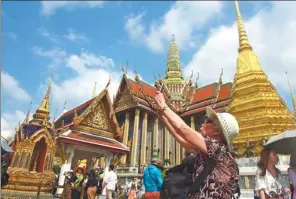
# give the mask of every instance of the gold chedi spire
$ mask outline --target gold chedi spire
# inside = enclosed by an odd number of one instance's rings
[[[248,38],[244,25],[243,21],[239,8],[238,1],[234,0],[235,4],[237,16],[237,22],[239,38],[239,52],[240,52],[245,49],[249,49],[252,50],[252,48],[250,44],[249,43]]]
[[[96,86],[97,82],[95,82],[93,91],[92,98],[96,97]]]
[[[287,70],[286,72],[287,78],[290,91],[292,99],[293,107],[294,111],[294,115],[296,118],[296,101],[292,87],[290,83],[290,79],[289,81]]]
[[[238,121],[240,128],[239,135],[234,139],[233,143],[237,156],[241,156],[244,154],[250,154],[245,150],[250,150],[254,151],[256,156],[262,149],[263,140],[287,130],[296,128],[296,122],[293,115],[279,95],[277,91],[261,68],[257,57],[249,43],[245,28],[244,27],[241,14],[239,10],[238,3],[239,2],[235,1],[239,36],[239,53],[237,60],[236,73],[233,82],[231,94],[231,99],[228,106],[227,111],[235,116]],[[247,149],[245,143],[249,142],[251,148]]]
[[[237,73],[243,73],[249,71],[262,71],[262,70],[260,66],[259,61],[252,48],[248,40],[248,37],[246,32],[241,14],[239,8],[238,1],[234,1],[235,3],[236,10],[237,16],[237,22],[239,38],[239,47],[238,52],[239,50],[239,56],[237,59]]]
[[[49,101],[51,86],[52,84],[53,74],[50,79],[48,87],[44,98],[41,103],[41,104],[38,109],[37,109],[35,114],[33,115],[33,119],[38,120],[44,120],[48,121],[50,118],[50,101]]]

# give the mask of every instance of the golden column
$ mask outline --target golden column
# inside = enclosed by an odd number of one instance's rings
[[[124,131],[123,138],[123,144],[127,146],[128,141],[129,127],[130,116],[129,112],[126,112],[125,115]],[[126,160],[127,156],[125,155],[122,156],[122,161],[120,161],[124,164],[126,164]]]
[[[146,140],[147,136],[147,122],[148,114],[149,113],[145,112],[143,117],[142,130],[142,136],[141,151],[140,164],[143,165],[146,163],[146,146],[147,138]]]
[[[176,142],[174,137],[172,136],[170,137],[172,138],[171,141],[172,146],[171,157],[171,163],[172,165],[176,165]]]
[[[139,123],[139,119],[140,111],[141,110],[137,109],[135,111],[134,125],[133,134],[132,145],[131,160],[131,164],[132,166],[136,166],[137,164],[137,156],[138,140]]]
[[[153,150],[154,152],[158,152],[159,147],[158,146],[158,119],[159,118],[155,117],[154,124],[153,140]]]
[[[191,128],[195,130],[195,120],[194,116],[191,116]]]
[[[170,137],[169,136],[169,132],[167,128],[165,128],[165,138],[164,143],[165,141],[164,152],[164,159],[167,160],[165,159],[170,159],[169,156],[169,149],[170,149],[169,145],[169,141]]]
[[[176,141],[175,140],[176,146],[176,163],[177,165],[180,164],[181,160],[180,158],[182,157],[180,157],[181,153],[181,148],[180,144]]]

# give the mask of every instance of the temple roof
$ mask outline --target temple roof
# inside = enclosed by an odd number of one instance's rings
[[[95,135],[84,132],[73,130],[69,130],[64,133],[58,137],[58,141],[61,141],[66,143],[75,144],[79,144],[80,146],[84,146],[100,148],[106,148],[112,152],[116,152],[125,153],[129,151],[129,148],[125,146],[121,143],[115,139],[103,137],[104,136]]]
[[[62,114],[55,122],[55,126],[58,131],[58,133],[63,132],[68,129],[75,130],[82,130],[89,133],[107,137],[121,139],[121,131],[116,118],[113,113],[114,113],[111,103],[111,99],[110,99],[107,86],[100,94],[89,100],[81,104]]]
[[[64,125],[67,126],[70,124],[72,124],[75,112],[75,109],[78,115],[78,116],[82,114],[93,101],[95,99],[93,98],[79,105],[64,113],[55,121],[55,128],[58,129],[62,126],[62,122],[64,121]]]
[[[208,105],[211,105],[216,97],[219,86],[219,83],[213,83],[196,89],[192,100],[188,107],[183,111],[182,116],[189,115],[200,112],[204,110],[199,108],[204,108]],[[124,74],[119,89],[118,93],[116,95],[114,102],[116,112],[116,103],[122,98],[121,94],[124,89],[128,89],[129,93],[136,104],[134,104],[145,108],[150,109],[149,105],[148,105],[140,91],[139,83],[129,78]],[[228,106],[228,100],[230,96],[230,91],[233,84],[229,82],[221,85],[221,88],[218,97],[216,101],[216,108]],[[153,86],[141,80],[140,80],[143,93],[153,97],[156,95],[157,89]]]

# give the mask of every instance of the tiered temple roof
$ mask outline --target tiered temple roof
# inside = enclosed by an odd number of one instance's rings
[[[122,138],[122,134],[116,118],[114,114],[107,87],[99,95],[95,96],[91,99],[75,107],[70,110],[63,113],[55,122],[55,127],[59,135],[57,139],[59,143],[60,142],[72,144],[78,144],[84,146],[99,148],[106,148],[110,151],[124,153],[130,150],[127,147],[120,143],[120,141]]]

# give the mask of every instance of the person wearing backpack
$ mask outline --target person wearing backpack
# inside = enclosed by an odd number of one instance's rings
[[[239,129],[238,123],[234,116],[228,113],[217,113],[210,107],[206,107],[206,112],[207,116],[199,132],[196,131],[189,126],[173,111],[167,106],[164,96],[161,92],[157,91],[154,101],[157,108],[157,113],[158,117],[169,131],[181,145],[188,151],[196,155],[194,168],[194,172],[192,176],[192,184],[186,188],[184,188],[183,198],[196,199],[232,199],[239,189],[238,183],[239,177],[239,171],[238,166],[231,152],[231,141],[238,135]],[[171,196],[167,198],[175,198]]]
[[[161,160],[152,160],[150,165],[145,169],[143,174],[143,178],[145,189],[145,199],[159,199],[160,197],[160,190],[162,187],[163,183],[162,174],[161,172],[164,166],[164,162]]]

